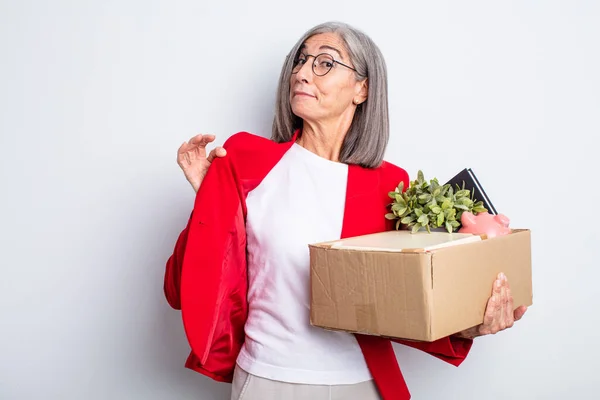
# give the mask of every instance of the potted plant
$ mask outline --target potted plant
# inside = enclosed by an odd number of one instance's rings
[[[413,234],[424,228],[429,232],[433,230],[444,230],[450,233],[457,231],[461,226],[461,217],[463,212],[468,211],[475,215],[487,211],[482,202],[474,198],[472,193],[463,186],[454,188],[449,184],[440,185],[436,178],[426,182],[422,171],[419,169],[416,180],[410,182],[408,188],[404,191],[404,181],[399,184],[395,191],[389,192],[389,197],[393,200],[390,206],[392,211],[384,216],[390,220],[397,220],[396,225],[397,230],[404,226],[410,229]]]

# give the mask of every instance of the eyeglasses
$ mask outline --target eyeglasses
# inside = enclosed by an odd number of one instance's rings
[[[299,72],[303,65],[307,62],[309,57],[313,57],[314,61],[312,65],[312,70],[315,75],[319,76],[323,76],[327,74],[333,67],[336,63],[352,70],[356,72],[356,69],[340,62],[336,60],[329,54],[326,53],[322,53],[315,56],[306,54],[300,54],[294,61],[292,70],[292,74],[295,74]]]

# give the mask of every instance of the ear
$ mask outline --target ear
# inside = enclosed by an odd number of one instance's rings
[[[368,96],[368,78],[367,78],[362,81],[357,82],[358,88],[357,87],[358,92],[356,96],[354,98],[355,104],[361,104],[366,101],[366,100]]]

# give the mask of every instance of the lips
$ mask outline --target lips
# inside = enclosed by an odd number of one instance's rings
[[[293,94],[294,97],[298,96],[305,97],[310,97],[315,98],[315,96],[310,94],[310,93],[305,92],[301,91],[294,91]]]

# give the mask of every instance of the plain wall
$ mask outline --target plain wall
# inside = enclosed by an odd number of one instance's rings
[[[458,369],[418,351],[397,346],[397,353],[414,399],[598,399],[598,292],[600,248],[597,135],[600,131],[600,9],[597,1],[334,1],[141,1],[0,1],[0,399],[183,399],[228,400],[229,387],[182,368],[189,350],[178,312],[169,308],[162,294],[164,265],[191,210],[194,194],[176,164],[176,150],[183,141],[198,133],[216,133],[218,144],[242,129],[269,137],[278,74],[286,53],[306,29],[326,20],[342,20],[366,31],[377,43],[387,59],[392,133],[386,159],[405,168],[413,179],[421,168],[427,178],[447,179],[464,167],[473,168],[499,211],[510,217],[512,225],[533,230],[534,305],[514,329],[477,340],[466,362]]]

